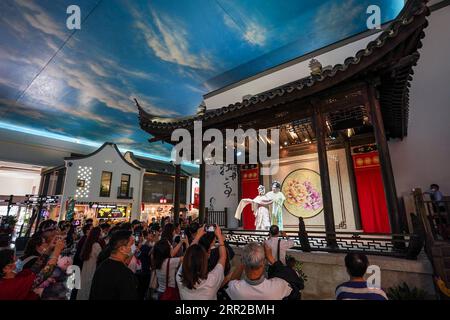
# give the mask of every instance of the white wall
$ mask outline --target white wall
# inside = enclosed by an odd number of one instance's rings
[[[432,13],[429,19],[429,27],[425,30],[426,36],[423,40],[423,47],[420,51],[421,56],[415,71],[410,94],[410,116],[408,128],[408,136],[402,141],[393,141],[389,143],[397,189],[399,196],[410,193],[411,188],[416,187],[428,188],[431,183],[439,184],[444,194],[450,195],[450,172],[448,164],[450,159],[450,34],[450,5]]]
[[[141,192],[141,170],[134,168],[122,159],[114,148],[110,145],[106,145],[104,149],[91,157],[75,160],[66,160],[66,166],[67,170],[62,203],[65,203],[68,197],[75,197],[77,188],[78,170],[79,167],[92,167],[92,173],[90,183],[90,188],[88,197],[78,198],[77,200],[85,202],[116,203],[124,204],[127,203],[132,203],[132,219],[139,218],[140,214]],[[134,189],[133,194],[133,199],[117,199],[117,190],[120,185],[121,174],[130,174],[130,187]],[[110,197],[99,197],[102,171],[107,171],[112,172],[112,180]],[[72,162],[71,166],[67,165]]]
[[[206,177],[205,190],[206,190],[205,195],[206,207],[219,211],[223,211],[226,207],[228,211],[228,228],[238,228],[238,222],[234,217],[235,211],[238,205],[238,184],[237,165],[231,165],[231,170],[221,170],[222,166],[216,165],[206,165],[205,172]],[[227,195],[226,193],[227,189],[231,192]],[[233,174],[235,178],[233,181]],[[227,184],[230,188],[226,187]]]
[[[41,178],[40,174],[12,171],[5,171],[1,170],[0,173],[0,195],[10,195],[23,196],[27,194],[37,193],[39,190],[39,186]]]

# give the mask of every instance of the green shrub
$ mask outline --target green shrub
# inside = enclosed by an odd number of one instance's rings
[[[286,261],[290,260],[288,259],[293,259],[295,260],[295,264],[294,269],[298,274],[300,278],[302,278],[304,282],[306,282],[308,278],[306,274],[303,271],[303,263],[295,259],[294,257],[287,255],[286,257]]]
[[[402,284],[394,287],[389,288],[387,291],[387,295],[390,300],[425,300],[427,295],[425,291],[416,287],[412,288],[410,288],[404,281]]]

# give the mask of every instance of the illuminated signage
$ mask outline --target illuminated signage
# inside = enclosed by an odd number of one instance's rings
[[[115,208],[111,207],[107,207],[99,208],[97,214],[97,218],[102,219],[112,219],[123,218],[127,218],[127,207],[125,206],[116,206]]]

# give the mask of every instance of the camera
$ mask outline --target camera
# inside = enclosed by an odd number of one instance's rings
[[[205,227],[205,231],[208,232],[214,232],[216,228],[216,225],[214,224],[212,225],[206,225]]]

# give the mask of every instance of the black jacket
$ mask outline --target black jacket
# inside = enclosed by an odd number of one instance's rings
[[[301,295],[300,291],[304,289],[304,283],[303,279],[299,277],[296,271],[291,268],[284,265],[279,261],[277,261],[269,267],[268,272],[268,279],[275,278],[280,278],[284,280],[290,284],[292,291],[290,295],[283,300],[296,300],[300,299]]]

